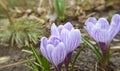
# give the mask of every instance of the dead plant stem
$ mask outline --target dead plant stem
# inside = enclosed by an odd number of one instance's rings
[[[23,64],[28,62],[28,60],[23,60],[25,61],[22,61],[11,64],[0,66],[0,70],[1,69],[13,66]],[[29,60],[35,60],[35,58],[31,59]]]

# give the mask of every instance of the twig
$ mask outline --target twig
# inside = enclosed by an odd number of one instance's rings
[[[95,71],[97,71],[97,61],[95,64]]]
[[[89,13],[91,14],[87,15],[86,19],[87,18],[91,16],[96,14],[96,12],[92,12],[94,13]]]
[[[15,63],[2,66],[0,66],[0,70],[1,69],[13,66],[23,64],[28,62],[28,60],[24,60],[24,61],[17,62]],[[29,60],[35,60],[35,58],[31,59]]]
[[[118,52],[120,52],[120,47],[119,46],[115,46],[110,48],[111,50],[111,54]]]
[[[9,10],[8,6],[7,1],[3,0],[0,0],[0,4],[6,12],[6,16],[7,16],[10,23],[11,24],[13,24],[13,21],[10,15],[9,14]]]

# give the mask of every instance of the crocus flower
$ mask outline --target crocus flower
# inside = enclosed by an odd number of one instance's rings
[[[65,71],[68,71],[68,67],[71,57],[72,53],[79,45],[81,41],[81,34],[79,30],[78,29],[74,29],[74,28],[70,22],[68,22],[64,25],[61,25],[57,27],[55,24],[52,24],[51,31],[51,35],[57,36],[65,45],[65,50],[66,48],[67,55],[64,62],[67,70]]]
[[[57,37],[65,44],[65,49],[66,47],[67,54],[75,50],[79,45],[81,41],[81,34],[79,30],[78,29],[74,29],[74,28],[70,22],[68,22],[64,25],[61,25],[57,27],[54,23],[52,24],[51,31],[51,35],[53,35]]]
[[[54,65],[57,71],[61,71],[61,65],[64,60],[66,56],[66,52],[64,43],[62,42],[61,41],[58,37],[54,36],[50,36],[50,38],[48,39],[45,37],[44,36],[41,40],[41,45],[40,49],[42,53],[47,59],[49,61]]]
[[[110,43],[117,33],[119,32],[120,28],[120,15],[119,14],[115,14],[112,18],[111,23],[110,25],[109,22],[105,19],[107,18],[101,18],[97,20],[96,18],[92,17],[88,18],[85,23],[85,28],[88,32],[97,42],[99,46],[99,47],[101,50],[103,54],[104,59],[106,60],[107,58],[106,59],[107,55],[107,51]]]

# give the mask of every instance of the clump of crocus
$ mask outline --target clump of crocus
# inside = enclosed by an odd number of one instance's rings
[[[120,29],[120,15],[119,14],[115,14],[112,18],[111,23],[110,25],[109,22],[105,19],[107,18],[100,18],[97,20],[96,18],[92,17],[88,18],[85,23],[85,28],[88,32],[96,41],[99,47],[99,49],[100,49],[104,60],[103,63],[105,65],[107,65],[109,61],[109,56],[110,52],[109,54],[110,48],[109,46],[112,40],[119,31]]]
[[[74,28],[70,22],[66,23],[65,25],[61,25],[57,27],[55,24],[52,24],[51,29],[51,35],[49,39],[48,39],[44,37],[41,39],[41,48],[40,48],[42,53],[50,62],[56,66],[56,69],[59,69],[56,71],[60,71],[62,63],[64,62],[64,63],[66,67],[66,71],[68,71],[68,67],[71,57],[72,53],[79,45],[81,41],[81,34],[79,30],[78,29],[74,29]]]

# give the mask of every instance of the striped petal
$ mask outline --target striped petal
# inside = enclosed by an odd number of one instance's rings
[[[85,25],[90,22],[94,24],[95,25],[97,21],[97,19],[93,17],[90,17],[86,20]]]
[[[69,33],[70,38],[69,42],[70,40],[69,45],[70,52],[76,49],[79,45],[81,41],[81,34],[79,30],[77,29],[73,30],[71,30],[70,35]]]
[[[72,52],[75,48],[77,48],[80,43],[81,39],[81,34],[79,30],[77,29],[69,31],[67,29],[63,29],[61,33],[62,42],[65,44],[67,52],[68,53]]]
[[[42,37],[41,40],[40,49],[43,55],[46,56],[47,55],[46,51],[47,43],[47,38],[46,37]]]
[[[63,25],[59,25],[58,28],[59,33],[61,33],[62,29],[63,31],[64,26]]]
[[[70,30],[74,29],[71,23],[69,22],[67,22],[64,26],[66,29],[70,31]]]
[[[94,24],[90,22],[86,23],[86,25],[84,27],[88,32],[91,36],[91,32],[94,27]]]
[[[92,35],[93,38],[98,42],[103,42],[108,43],[110,39],[109,36],[109,32],[106,30],[105,30],[98,28],[94,28],[91,35]]]
[[[53,51],[55,47],[53,45],[49,44],[48,43],[46,50],[47,55],[45,57],[52,63],[53,63],[52,54]]]
[[[113,39],[115,35],[119,32],[120,28],[120,15],[119,14],[115,14],[112,18],[111,25],[109,31],[111,39],[112,37]]]
[[[71,32],[66,29],[63,29],[61,32],[61,37],[60,35],[61,41],[65,44],[65,48],[68,49],[69,49],[69,44],[70,40],[69,42],[70,38],[69,33]],[[67,54],[69,51],[70,50],[67,50]]]
[[[58,36],[59,36],[59,32],[57,27],[54,22],[51,27],[51,35]]]
[[[55,46],[60,42],[62,41],[58,38],[60,37],[54,36],[53,35],[51,36],[50,37],[48,41],[48,44],[51,44]]]
[[[58,44],[54,49],[52,53],[52,57],[54,65],[57,67],[58,65],[59,64],[63,62],[66,56],[66,53],[65,46],[62,42]]]
[[[107,29],[105,30],[109,29],[109,23],[106,18],[100,18],[97,22],[95,26],[97,26],[101,28],[102,29]]]

